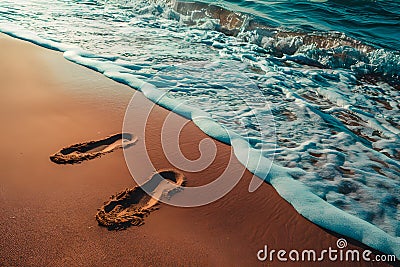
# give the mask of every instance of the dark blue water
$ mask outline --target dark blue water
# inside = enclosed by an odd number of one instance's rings
[[[307,32],[318,31],[334,31],[344,33],[348,36],[355,38],[376,47],[385,48],[396,50],[400,50],[400,1],[394,1],[340,0],[331,0],[324,2],[302,1],[276,1],[256,0],[252,1],[248,0],[231,0],[227,1],[218,1],[222,6],[251,13],[263,18],[266,23],[276,27],[284,27],[296,31],[303,31]]]

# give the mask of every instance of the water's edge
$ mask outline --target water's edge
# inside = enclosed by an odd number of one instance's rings
[[[239,161],[251,172],[263,180],[271,184],[283,198],[287,201],[304,217],[314,223],[324,228],[359,241],[370,247],[388,254],[394,254],[400,260],[400,237],[392,236],[375,226],[359,218],[349,214],[335,207],[314,194],[304,185],[292,177],[296,172],[304,172],[299,169],[291,169],[279,166],[275,164],[250,145],[248,141],[236,133],[223,127],[212,119],[209,114],[196,108],[181,104],[176,100],[166,97],[163,92],[136,77],[131,71],[103,57],[87,52],[76,46],[61,43],[41,38],[28,31],[11,29],[1,24],[0,32],[15,38],[27,41],[46,48],[64,53],[64,57],[68,60],[96,71],[115,81],[125,84],[141,92],[151,101],[192,121],[205,133],[215,139],[232,146],[235,154]]]

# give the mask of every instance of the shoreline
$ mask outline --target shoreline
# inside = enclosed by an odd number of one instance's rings
[[[80,142],[100,139],[121,130],[125,108],[134,93],[142,99],[143,105],[151,105],[150,101],[127,86],[119,84],[93,71],[66,61],[59,53],[1,35],[0,40],[4,48],[1,67],[3,86],[2,124],[7,126],[2,134],[3,140],[14,140],[5,143],[1,155],[3,162],[1,188],[2,209],[0,229],[4,237],[0,245],[0,265],[87,265],[128,264],[145,265],[163,262],[169,265],[204,265],[257,264],[256,252],[265,245],[275,248],[316,249],[335,247],[338,237],[309,222],[295,211],[293,207],[279,196],[271,186],[265,183],[254,193],[248,193],[247,189],[252,175],[247,169],[238,185],[223,198],[210,205],[188,209],[173,207],[162,204],[160,210],[153,212],[145,221],[145,225],[120,232],[110,232],[98,226],[94,218],[97,209],[113,193],[135,185],[126,167],[122,151],[118,151],[76,166],[58,166],[49,161],[48,156],[65,146]],[[160,133],[165,118],[169,115],[175,120],[188,122],[181,133],[181,146],[183,154],[191,158],[199,157],[198,144],[207,136],[191,122],[158,106],[154,106],[146,127],[146,147],[149,156],[158,168],[173,168],[162,153]],[[231,156],[231,147],[214,140],[218,150],[217,157],[210,167],[198,173],[186,173],[189,186],[195,186],[215,179]],[[366,247],[349,239],[349,247],[360,250]],[[233,159],[235,168],[239,171],[244,169],[237,159]],[[355,266],[354,263],[340,262],[344,266]],[[336,262],[326,262],[325,266],[335,266]],[[309,266],[318,266],[318,263],[305,263]],[[143,155],[136,155],[139,163]],[[274,266],[285,263],[273,262]],[[193,258],[196,253],[202,257]]]

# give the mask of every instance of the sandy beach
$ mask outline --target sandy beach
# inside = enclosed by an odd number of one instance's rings
[[[151,212],[140,227],[134,226],[122,231],[111,231],[99,226],[95,218],[96,211],[113,193],[136,186],[126,165],[122,150],[117,150],[97,158],[73,165],[59,165],[50,161],[49,156],[66,146],[86,141],[101,139],[121,131],[125,110],[132,96],[136,93],[143,106],[153,104],[130,87],[115,82],[98,73],[67,61],[60,53],[46,49],[0,34],[1,125],[0,182],[0,266],[274,266],[391,266],[383,263],[345,262],[260,262],[256,253],[266,245],[274,249],[314,249],[318,251],[332,247],[336,248],[336,242],[341,236],[326,231],[302,217],[266,183],[253,193],[247,192],[252,175],[235,158],[232,163],[237,172],[244,171],[244,175],[236,187],[222,199],[208,205],[194,208],[180,208],[161,204],[158,210]],[[146,126],[146,146],[148,154],[156,168],[174,168],[163,154],[160,136],[163,123],[167,115],[171,115],[178,123],[186,120],[160,107],[154,107]],[[211,182],[223,171],[231,156],[231,147],[214,140],[218,151],[216,159],[207,169],[196,173],[183,172],[187,180],[187,186],[195,186]],[[197,145],[207,136],[189,121],[181,132],[180,139],[182,153],[193,160],[201,155]],[[349,243],[347,249],[357,249],[362,252],[366,247],[358,242],[346,238]],[[129,149],[137,149],[144,144],[139,142]],[[138,165],[144,155],[137,154]],[[137,113],[144,108],[138,107]]]

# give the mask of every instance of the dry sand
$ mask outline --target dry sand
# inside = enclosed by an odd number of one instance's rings
[[[252,266],[261,265],[256,256],[257,251],[266,245],[274,249],[326,249],[330,246],[335,248],[338,237],[309,222],[301,216],[265,182],[255,193],[248,193],[247,189],[252,176],[247,170],[238,185],[225,197],[214,203],[196,208],[179,208],[161,204],[160,209],[151,213],[143,226],[130,228],[122,231],[110,231],[98,225],[95,216],[98,208],[114,193],[135,185],[125,164],[122,150],[117,150],[102,157],[90,160],[77,165],[56,165],[48,157],[65,146],[91,140],[98,140],[121,131],[125,108],[135,91],[128,87],[114,82],[93,71],[66,61],[61,54],[1,35],[0,40],[0,98],[1,144],[0,157],[0,266]],[[157,168],[172,168],[161,151],[160,131],[163,121],[170,112],[158,107],[153,110],[146,127],[146,144],[150,157]],[[217,158],[209,168],[198,173],[184,173],[187,179],[187,186],[203,184],[216,178],[223,170],[231,155],[230,147],[215,141],[218,151]],[[183,153],[189,158],[199,157],[198,144],[206,136],[190,121],[183,130],[180,141]],[[298,263],[286,264],[275,261],[265,266],[380,266],[364,263]],[[358,243],[349,240],[349,248],[360,248]],[[240,171],[244,168],[234,159],[233,167]],[[149,101],[139,94],[143,98],[142,105],[151,105]],[[175,120],[180,121],[185,119],[173,114]],[[143,155],[136,155],[139,163]]]

